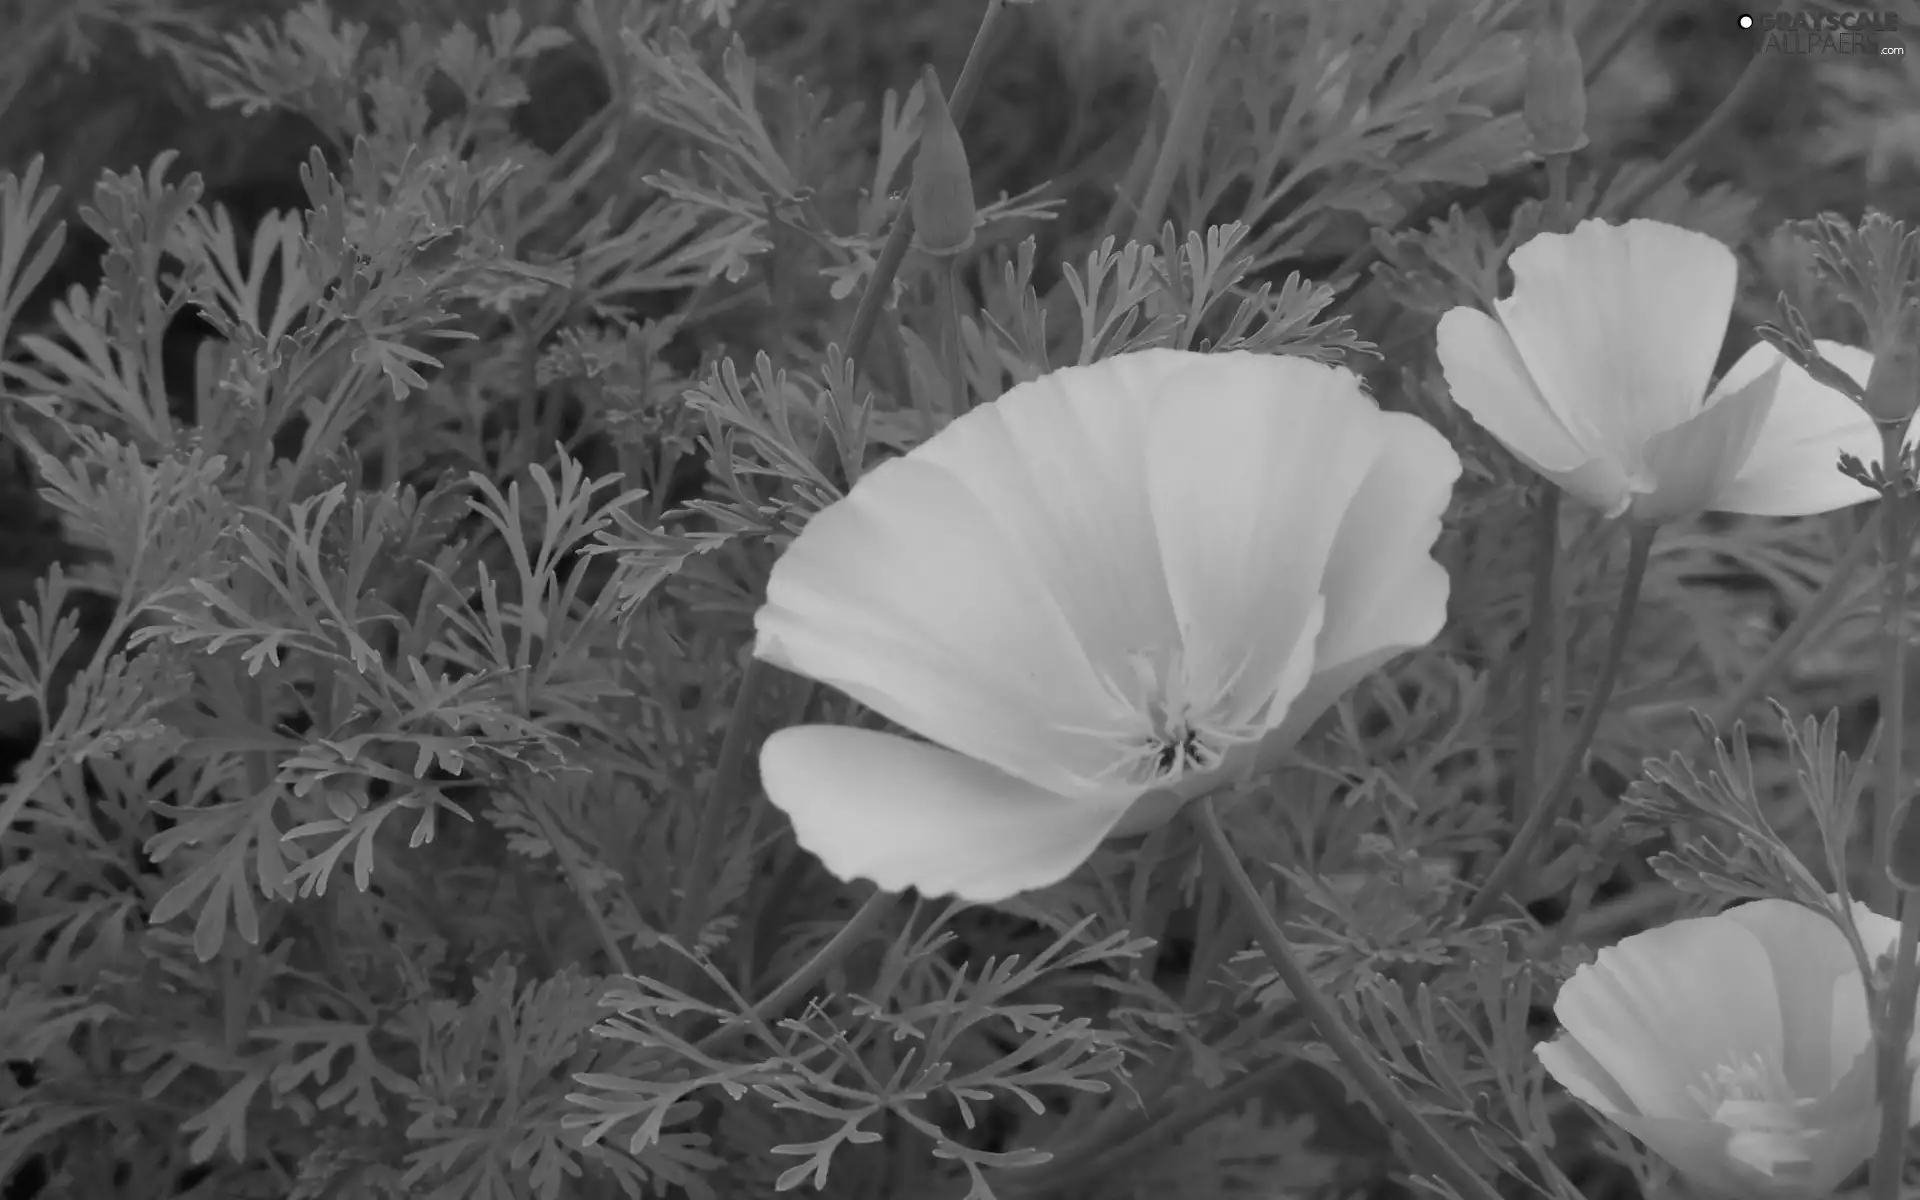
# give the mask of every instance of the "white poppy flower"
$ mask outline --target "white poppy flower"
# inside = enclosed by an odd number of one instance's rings
[[[1429,642],[1442,628],[1449,580],[1430,554],[1460,463],[1445,439],[1417,417],[1381,412],[1350,371],[1291,357],[1148,350],[1053,372],[961,417],[909,454],[878,466],[809,523],[774,568],[757,622],[756,656],[831,686],[926,740],[843,727],[804,726],[774,733],[759,760],[768,797],[791,818],[798,840],[839,876],[987,903],[1062,880],[1107,837],[1150,829],[1218,781],[1272,764],[1344,690],[1400,652]]]
[[[1577,970],[1560,991],[1554,1011],[1565,1032],[1535,1051],[1550,1074],[1568,1091],[1672,1164],[1692,1184],[1712,1194],[1743,1200],[1824,1197],[1872,1154],[1878,1135],[1874,1050],[1862,977],[1842,931],[1826,915],[1790,901],[1769,899],[1741,905],[1711,917],[1683,920],[1626,938]],[[1870,959],[1885,954],[1898,934],[1898,922],[1855,904],[1855,923]]]
[[[1464,306],[1445,313],[1436,332],[1440,360],[1456,403],[1518,458],[1571,495],[1609,514],[1655,523],[1706,511],[1776,516],[1819,514],[1876,498],[1874,492],[1838,472],[1842,450],[1873,463],[1880,458],[1881,438],[1867,412],[1760,343],[1709,390],[1733,304],[1738,269],[1733,252],[1709,236],[1646,219],[1615,226],[1587,219],[1570,234],[1540,234],[1512,253],[1513,295],[1496,303],[1498,319]],[[1860,349],[1822,342],[1822,355],[1864,385],[1872,359]]]

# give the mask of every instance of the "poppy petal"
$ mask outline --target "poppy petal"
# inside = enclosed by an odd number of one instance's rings
[[[1638,521],[1658,523],[1719,508],[1719,499],[1746,459],[1775,402],[1777,373],[1770,373],[1725,396],[1680,425],[1649,437],[1644,456],[1647,473],[1654,485],[1650,491],[1636,497],[1630,507]]]
[[[1870,415],[1850,398],[1818,382],[1763,341],[1741,356],[1716,388],[1716,396],[1738,388],[1777,367],[1774,403],[1742,465],[1711,506],[1719,511],[1768,516],[1791,516],[1823,513],[1876,498],[1873,491],[1838,471],[1840,453],[1852,453],[1868,463],[1879,461],[1882,440]],[[1825,341],[1817,343],[1822,355],[1864,386],[1872,366],[1872,355],[1857,348]]]
[[[760,754],[761,774],[769,799],[790,817],[797,840],[841,879],[864,878],[891,892],[913,887],[930,896],[953,895],[972,903],[991,903],[1063,880],[1091,855],[1132,803],[1130,794],[1090,802],[1050,793],[963,755],[889,734],[838,726],[799,726],[778,731],[767,740]]]
[[[1438,356],[1453,400],[1482,427],[1537,473],[1548,475],[1570,472],[1595,457],[1543,399],[1505,328],[1486,314],[1472,308],[1456,307],[1442,316],[1436,331]]]
[[[1634,1111],[1633,1103],[1611,1074],[1572,1035],[1563,1033],[1550,1041],[1536,1045],[1535,1054],[1552,1078],[1571,1094],[1608,1117]]]
[[[1429,643],[1443,628],[1451,579],[1432,554],[1462,464],[1446,439],[1429,424],[1407,414],[1383,413],[1378,415],[1379,451],[1342,517],[1322,579],[1329,610],[1316,649],[1315,671],[1325,671],[1383,651],[1393,653]]]
[[[1444,625],[1451,578],[1431,554],[1461,463],[1449,444],[1430,425],[1404,414],[1382,413],[1383,448],[1344,517],[1321,584],[1327,608],[1314,653],[1312,676],[1258,749],[1256,771],[1274,768],[1329,707],[1366,677],[1406,651],[1430,643]]]
[[[1087,366],[1060,370],[1014,387],[993,404],[971,412],[915,451],[916,457],[965,479],[1002,537],[1025,548],[1095,668],[1110,676],[1127,668],[1124,656],[1130,648],[1171,644],[1177,634],[1143,480],[1150,416],[1168,377],[1208,360],[1197,354],[1153,348],[1111,357]]]
[[[1877,1104],[1867,1103],[1810,1126],[1803,1143],[1812,1161],[1806,1176],[1807,1187],[1800,1195],[1830,1196],[1847,1177],[1868,1161],[1878,1143],[1880,1116]]]
[[[1108,700],[1046,578],[1023,544],[1009,541],[974,491],[954,472],[910,455],[883,463],[867,474],[844,499],[817,513],[772,569],[765,604],[756,612],[756,656],[836,688],[889,719],[933,741],[1053,791],[1084,793],[1115,757],[1113,744],[1090,731],[1113,722]]]
[[[1766,1195],[1751,1170],[1735,1164],[1728,1151],[1733,1131],[1724,1125],[1702,1120],[1667,1118],[1626,1113],[1608,1116],[1610,1120],[1672,1165],[1683,1178],[1706,1195],[1724,1197],[1749,1197],[1760,1200]]]
[[[1783,899],[1764,899],[1728,908],[1721,917],[1742,927],[1758,939],[1770,961],[1783,1029],[1783,1074],[1798,1096],[1816,1096],[1826,1093],[1852,1063],[1856,1046],[1841,1062],[1835,1063],[1829,1042],[1836,1018],[1847,1015],[1835,1011],[1836,987],[1849,976],[1859,992],[1857,964],[1843,933],[1829,917],[1804,905]]]
[[[1646,439],[1700,413],[1725,334],[1737,281],[1737,260],[1727,247],[1709,236],[1656,221],[1636,220],[1617,226],[1589,218],[1569,234],[1541,234],[1516,250],[1509,259],[1516,281],[1511,298],[1497,302],[1498,315],[1542,397],[1589,451],[1624,465],[1632,478]]]
[[[1310,670],[1311,618],[1321,603],[1320,582],[1345,512],[1380,451],[1379,411],[1352,372],[1301,358],[1235,353],[1210,356],[1206,364],[1168,379],[1151,428],[1147,486],[1170,598],[1178,621],[1186,684],[1192,693],[1229,692],[1237,703],[1275,701],[1263,720],[1277,725]]]

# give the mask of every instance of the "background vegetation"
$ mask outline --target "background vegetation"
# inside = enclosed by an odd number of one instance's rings
[[[784,679],[740,705],[747,623],[770,558],[808,513],[952,411],[938,361],[939,271],[910,255],[863,372],[876,397],[863,427],[840,347],[907,179],[924,63],[952,86],[987,5],[785,0],[3,0],[0,25],[0,330],[5,339],[0,521],[4,757],[14,776],[0,807],[0,1170],[8,1198],[758,1196],[798,1185],[842,1197],[1355,1195],[1390,1188],[1386,1137],[1305,1037],[1178,829],[1110,849],[1070,884],[993,911],[915,900],[888,909],[825,875],[732,769],[751,736],[800,717],[850,719],[842,701]],[[1538,223],[1542,182],[1517,115],[1530,10],[1518,0],[1245,0],[1188,158],[1155,220],[1136,216],[1179,86],[1193,0],[1039,0],[1010,7],[963,128],[983,224],[964,262],[968,388],[983,400],[1044,369],[1142,340],[1249,344],[1350,361],[1390,404],[1434,419],[1469,462],[1441,550],[1457,584],[1448,635],[1357,693],[1236,832],[1266,859],[1314,963],[1440,1120],[1518,1190],[1548,1153],[1591,1197],[1633,1188],[1648,1164],[1541,1087],[1529,1054],[1557,979],[1588,948],[1686,910],[1618,801],[1646,757],[1700,750],[1689,709],[1753,723],[1756,793],[1788,840],[1809,844],[1790,745],[1764,706],[1723,707],[1853,544],[1860,514],[1786,522],[1711,519],[1669,531],[1658,548],[1624,675],[1576,809],[1521,913],[1460,929],[1458,892],[1508,837],[1515,653],[1526,627],[1528,478],[1449,407],[1431,361],[1434,316],[1499,284],[1499,257]],[[1720,235],[1744,257],[1729,362],[1784,291],[1823,335],[1860,341],[1781,223],[1827,210],[1920,216],[1920,62],[1781,56],[1735,109],[1720,109],[1756,50],[1729,0],[1574,5],[1593,83],[1576,208],[1658,181],[1639,211]],[[1870,579],[1862,578],[1766,691],[1798,716],[1833,714],[1836,747],[1857,755],[1875,718]],[[1565,514],[1569,705],[1595,673],[1624,548],[1587,514]],[[800,998],[779,987],[856,916],[853,950]]]

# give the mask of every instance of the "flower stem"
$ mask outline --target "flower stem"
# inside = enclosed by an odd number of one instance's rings
[[[1633,215],[1634,209],[1687,165],[1705,142],[1719,132],[1758,83],[1762,61],[1769,56],[1758,54],[1732,90],[1689,137],[1662,161],[1643,186],[1626,195],[1604,214],[1610,220],[1622,220]],[[1342,300],[1367,282],[1369,269],[1381,259],[1382,238],[1374,237],[1347,256],[1325,278],[1343,292]],[[1583,67],[1584,80],[1589,86],[1620,50],[1627,36],[1641,28],[1644,11],[1651,7],[1650,0],[1636,0],[1636,8]],[[1448,191],[1416,207],[1386,232],[1393,234],[1424,228],[1431,222],[1445,216],[1450,207],[1461,202],[1461,191]]]
[[[1518,820],[1534,791],[1538,766],[1543,702],[1542,697],[1548,657],[1558,653],[1554,590],[1556,561],[1558,553],[1559,489],[1549,484],[1541,487],[1536,512],[1536,536],[1533,549],[1533,581],[1528,628],[1525,636],[1522,694],[1515,775],[1510,809]],[[1557,713],[1547,714],[1557,720]]]
[[[1899,893],[1888,870],[1894,837],[1895,822],[1904,796],[1903,747],[1905,696],[1905,613],[1908,591],[1908,560],[1912,528],[1912,497],[1891,494],[1880,505],[1884,583],[1881,619],[1881,661],[1883,669],[1879,692],[1878,785],[1875,790],[1872,841],[1873,858],[1872,893],[1875,908],[1882,913],[1893,913]]]
[[[565,873],[574,892],[601,942],[610,962],[621,976],[630,976],[634,973],[618,939],[607,922],[597,899],[588,886],[584,871],[570,849],[571,844],[563,837],[547,805],[546,799],[531,788],[522,794],[522,800],[535,819]]]
[[[1654,0],[1634,0],[1632,6],[1612,29],[1603,41],[1598,42],[1584,64],[1585,82],[1590,85],[1612,62],[1623,47],[1631,34],[1644,28],[1646,18]],[[1606,6],[1595,6],[1589,17],[1589,25],[1597,25],[1611,10]]]
[[[1112,1131],[1100,1130],[1076,1142],[1052,1160],[1035,1167],[1004,1171],[1005,1183],[994,1181],[997,1193],[1039,1197],[1066,1194],[1098,1180],[1111,1177],[1131,1165],[1148,1159],[1218,1116],[1268,1091],[1301,1064],[1291,1056],[1280,1056],[1257,1065],[1233,1081],[1214,1088],[1194,1088],[1194,1098],[1154,1115],[1136,1113],[1121,1127]]]
[[[1463,923],[1469,927],[1483,922],[1526,869],[1536,845],[1552,825],[1573,790],[1573,779],[1582,768],[1617,680],[1657,527],[1637,522],[1631,526],[1628,558],[1613,627],[1599,676],[1572,743],[1545,791],[1535,799],[1524,823],[1466,910]]]
[[[1197,146],[1215,94],[1215,63],[1232,25],[1237,0],[1208,0],[1195,26],[1186,62],[1148,182],[1134,215],[1130,240],[1145,243],[1152,238],[1172,189],[1175,176]]]
[[[857,369],[861,355],[872,335],[894,279],[910,245],[913,229],[911,206],[902,202],[855,311],[844,351]],[[963,120],[980,86],[986,65],[986,51],[995,27],[1005,8],[1007,0],[988,0],[967,58],[948,98],[948,109],[956,125]]]
[[[1464,1200],[1498,1200],[1498,1190],[1478,1175],[1410,1104],[1382,1070],[1377,1056],[1361,1045],[1333,1005],[1296,958],[1280,926],[1268,908],[1221,826],[1211,796],[1188,805],[1188,813],[1201,834],[1203,844],[1254,928],[1255,938],[1278,976],[1313,1027],[1379,1113],[1408,1141],[1418,1157]]]
[[[963,347],[959,296],[960,290],[958,255],[945,256],[941,266],[945,335],[945,372],[950,390],[950,414],[955,418],[964,415],[969,407],[969,390],[963,368]]]
[[[1906,622],[1914,497],[1897,487],[1890,489],[1880,505],[1884,583],[1881,632],[1883,672],[1880,690],[1880,738],[1877,750],[1878,782],[1875,792],[1872,887],[1880,912],[1898,911],[1900,922],[1891,990],[1879,1016],[1877,1080],[1882,1125],[1869,1179],[1871,1200],[1898,1200],[1906,1157],[1906,1137],[1910,1121],[1911,1075],[1908,1050],[1913,1035],[1920,966],[1916,964],[1916,942],[1920,940],[1920,893],[1897,888],[1889,872],[1894,827],[1905,793],[1903,756]],[[1903,428],[1890,426],[1885,432],[1884,462],[1890,479],[1899,473]]]
[[[774,668],[757,657],[750,659],[742,676],[723,738],[715,771],[698,815],[694,843],[681,876],[681,903],[674,929],[675,937],[687,952],[692,953],[708,918],[708,890],[716,870],[729,819],[738,802],[755,715],[775,673]]]
[[[1890,999],[1883,1012],[1886,1028],[1879,1034],[1877,1072],[1881,1122],[1879,1138],[1870,1173],[1870,1200],[1899,1200],[1906,1157],[1906,1137],[1911,1118],[1911,1072],[1908,1060],[1915,1018],[1917,970],[1915,942],[1920,941],[1920,892],[1903,892],[1899,905],[1900,925]]]
[[[1555,232],[1570,232],[1573,225],[1569,195],[1569,184],[1568,179],[1571,154],[1558,153],[1546,156],[1545,166],[1548,182],[1546,213],[1550,229]]]
[[[729,815],[735,807],[748,747],[751,718],[775,671],[757,658],[750,661],[743,675],[720,751],[720,760],[701,812],[693,850],[683,877],[682,904],[675,932],[683,947],[691,951],[707,918],[705,882],[712,878]],[[845,352],[855,369],[873,333],[893,281],[909,247],[913,229],[911,205],[902,203],[860,300],[847,337]],[[1007,0],[988,0],[969,53],[947,103],[956,124],[964,117],[978,91],[986,65],[986,51]],[[817,460],[825,430],[817,438],[813,457]]]
[[[1764,688],[1812,635],[1823,628],[1847,593],[1847,588],[1858,568],[1880,544],[1879,514],[1876,510],[1853,536],[1853,540],[1830,565],[1826,582],[1784,632],[1775,640],[1761,660],[1741,682],[1735,694],[1713,714],[1712,723],[1716,729],[1726,729],[1741,717]]]
[[[730,1049],[757,1026],[775,1019],[851,953],[854,948],[885,921],[897,902],[897,895],[876,889],[848,921],[811,957],[771,991],[753,1005],[746,1019],[728,1023],[701,1039],[697,1047],[702,1053],[716,1055]]]
[[[1602,215],[1610,219],[1624,219],[1662,187],[1676,178],[1690,165],[1703,147],[1720,134],[1749,96],[1757,90],[1767,74],[1773,55],[1756,53],[1734,85],[1707,117],[1649,173],[1603,208]]]

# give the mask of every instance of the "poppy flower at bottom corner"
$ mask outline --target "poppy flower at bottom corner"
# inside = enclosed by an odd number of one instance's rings
[[[1875,1065],[1865,988],[1846,936],[1825,914],[1787,900],[1760,900],[1712,916],[1682,920],[1626,938],[1574,972],[1554,1002],[1564,1032],[1535,1049],[1547,1072],[1571,1094],[1665,1160],[1699,1193],[1726,1200],[1807,1200],[1828,1195],[1869,1158],[1877,1140],[1880,1116],[1874,1093]],[[1899,924],[1856,904],[1854,920],[1870,957],[1890,947]]]

